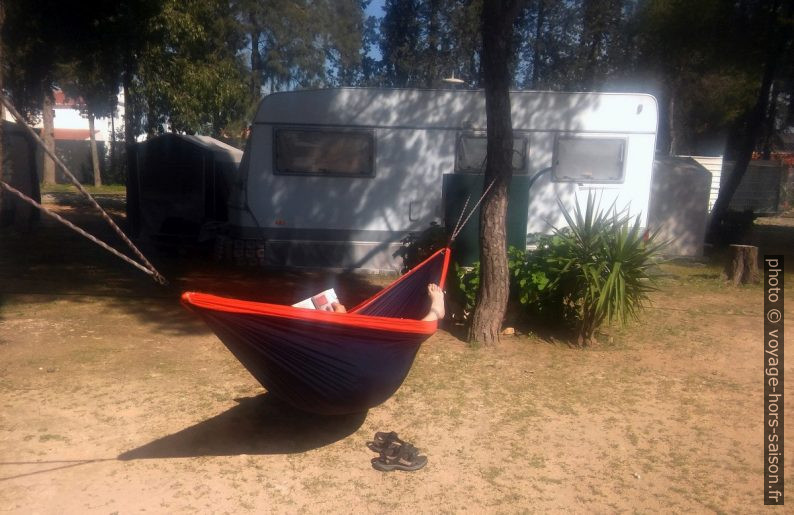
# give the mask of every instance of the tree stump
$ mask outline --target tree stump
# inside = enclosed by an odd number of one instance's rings
[[[755,283],[760,283],[760,275],[758,267],[758,247],[747,245],[742,245],[732,244],[730,247],[732,253],[731,260],[727,263],[723,272],[723,278],[735,286],[740,284]]]

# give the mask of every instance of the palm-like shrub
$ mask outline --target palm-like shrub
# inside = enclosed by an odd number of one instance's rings
[[[647,235],[641,226],[639,217],[632,218],[626,210],[617,210],[614,204],[604,211],[592,195],[588,195],[584,210],[577,202],[571,211],[559,204],[569,227],[555,229],[553,235],[540,237],[536,251],[510,248],[508,261],[510,276],[511,302],[515,306],[520,305],[524,317],[543,321],[545,325],[566,325],[576,327],[578,344],[585,346],[595,342],[595,333],[606,322],[617,322],[623,324],[632,319],[636,319],[654,287],[648,273],[655,260],[654,256],[664,245],[657,241],[656,234]],[[464,318],[473,308],[479,283],[479,262],[467,268],[456,267],[458,299]]]
[[[647,271],[653,262],[653,257],[663,245],[656,241],[656,234],[647,236],[640,225],[639,217],[632,219],[626,210],[616,211],[614,204],[607,210],[602,210],[592,195],[588,195],[587,203],[583,211],[577,201],[571,213],[559,203],[569,228],[554,231],[563,243],[557,255],[550,258],[550,267],[554,270],[552,288],[568,290],[561,292],[575,308],[578,315],[578,341],[581,346],[595,342],[595,332],[606,322],[616,321],[622,324],[631,319],[636,319],[647,298],[647,294],[654,289]]]

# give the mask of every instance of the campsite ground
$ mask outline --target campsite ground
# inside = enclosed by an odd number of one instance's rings
[[[0,511],[17,513],[246,512],[550,512],[762,512],[762,287],[723,287],[717,264],[665,264],[653,302],[640,321],[624,329],[609,329],[595,349],[574,349],[557,340],[524,334],[508,337],[496,348],[471,348],[442,330],[424,344],[404,385],[393,398],[365,414],[327,419],[295,412],[266,394],[201,322],[181,308],[176,297],[183,288],[286,302],[333,283],[351,305],[370,294],[386,281],[378,276],[279,273],[245,269],[223,270],[204,259],[176,253],[156,257],[173,284],[167,289],[48,221],[24,236],[0,230]],[[379,430],[394,430],[428,454],[428,465],[420,471],[383,473],[372,470],[366,442]],[[97,220],[82,215],[69,195],[47,196],[50,205],[97,230]],[[124,199],[111,195],[102,200],[119,215]],[[790,294],[786,316],[794,320]]]

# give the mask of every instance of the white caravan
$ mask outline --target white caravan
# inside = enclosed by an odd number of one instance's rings
[[[486,117],[483,91],[358,88],[342,88],[275,93],[264,98],[259,106],[230,199],[230,237],[258,242],[260,260],[266,264],[392,270],[401,265],[392,255],[407,233],[421,231],[435,221],[442,223],[444,175],[482,173],[485,155]],[[567,206],[595,191],[605,208],[615,200],[645,222],[648,209],[657,125],[657,101],[648,94],[512,91],[511,96],[514,143],[514,176],[538,176],[531,186],[526,217],[527,237],[564,225],[557,198]]]

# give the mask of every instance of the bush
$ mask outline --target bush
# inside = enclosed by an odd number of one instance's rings
[[[648,236],[641,226],[639,216],[632,219],[626,210],[616,211],[614,204],[603,211],[593,196],[589,196],[584,211],[577,202],[571,213],[559,202],[568,227],[554,231],[553,235],[539,237],[537,250],[528,251],[511,247],[508,252],[511,305],[526,317],[556,325],[576,327],[579,345],[589,345],[595,341],[595,333],[603,324],[615,321],[622,324],[638,317],[650,291],[655,289],[650,281],[648,271],[663,244],[658,242],[655,234]],[[421,233],[403,239],[404,247],[394,254],[402,256],[407,270],[444,245],[446,234],[437,223]],[[464,320],[473,311],[480,279],[479,262],[470,267],[455,267],[456,281],[448,296],[461,306]]]
[[[479,262],[475,262],[472,267],[463,267],[455,264],[455,272],[457,279],[457,286],[456,291],[459,292],[458,299],[462,309],[462,319],[467,319],[472,312],[476,301],[476,295],[479,288],[480,276],[480,269]]]
[[[419,233],[409,233],[406,237],[401,240],[402,247],[397,250],[393,253],[393,257],[398,257],[402,259],[403,263],[402,273],[405,273],[429,257],[435,252],[446,246],[448,237],[444,228],[436,222],[431,222],[430,226],[426,229]]]
[[[604,323],[615,321],[622,323],[637,318],[649,291],[654,290],[647,273],[654,256],[662,246],[653,234],[647,237],[640,225],[638,217],[632,220],[626,211],[616,211],[613,206],[606,210],[601,210],[591,195],[583,212],[577,203],[572,213],[560,204],[569,227],[555,231],[553,235],[539,237],[537,250],[532,251],[510,248],[508,254],[512,308],[533,321],[540,320],[551,325],[576,327],[579,345],[587,345],[595,341],[595,333]],[[458,283],[467,303],[468,313],[473,309],[479,278],[479,263],[470,269],[457,269]]]
[[[525,315],[535,319],[539,318],[551,325],[572,325],[576,320],[575,308],[567,293],[572,289],[571,277],[563,273],[565,259],[570,255],[570,250],[564,238],[559,235],[539,237],[536,251],[527,251],[511,247],[508,252],[511,281],[511,300],[520,305]]]
[[[552,289],[559,289],[565,300],[576,311],[579,345],[587,345],[595,341],[595,332],[606,322],[616,321],[622,324],[637,317],[647,299],[647,293],[655,289],[649,280],[648,269],[653,263],[653,257],[664,245],[656,241],[656,234],[649,235],[641,228],[639,216],[632,220],[627,210],[615,211],[614,203],[608,210],[601,210],[593,196],[589,195],[584,212],[576,203],[572,213],[559,203],[568,224],[568,229],[555,231],[555,236],[559,237],[561,252],[551,258],[556,275],[551,284]]]

